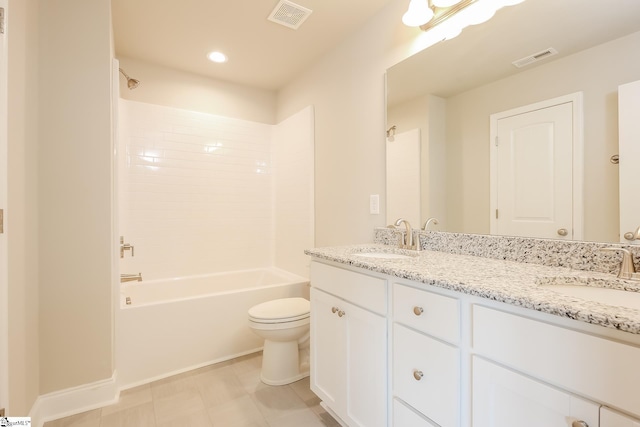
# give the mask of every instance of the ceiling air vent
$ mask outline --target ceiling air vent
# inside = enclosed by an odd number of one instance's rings
[[[538,61],[549,57],[554,55],[558,53],[556,49],[552,48],[549,48],[544,50],[512,62],[513,65],[519,68],[526,66]]]
[[[268,20],[285,26],[294,29],[298,29],[301,24],[305,21],[312,12],[311,10],[286,0],[281,0],[276,6],[269,16]]]

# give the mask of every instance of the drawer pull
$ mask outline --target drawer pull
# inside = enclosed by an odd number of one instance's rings
[[[413,311],[416,316],[420,316],[424,311],[422,307],[416,306],[413,309]]]
[[[334,306],[334,308],[333,306],[331,310],[334,315],[337,311],[338,313],[339,308]]]
[[[589,427],[587,423],[584,421],[575,421],[572,423],[572,427]]]
[[[343,317],[345,314],[345,312],[341,310],[338,311],[338,316],[341,317]]]
[[[414,370],[413,373],[414,379],[418,381],[420,381],[423,377],[424,376],[423,372],[418,370]],[[572,426],[575,427],[579,427],[577,426]]]

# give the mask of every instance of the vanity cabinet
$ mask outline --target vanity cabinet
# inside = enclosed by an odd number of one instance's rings
[[[478,357],[473,357],[473,425],[487,427],[511,427],[515,425],[522,427],[561,426],[571,427],[575,421],[584,421],[588,427],[597,427],[599,420],[599,405],[554,388]]]
[[[323,401],[326,406],[351,427],[383,427],[387,425],[387,332],[386,309],[386,280],[314,262],[311,267],[311,388]],[[359,292],[361,297],[354,300],[354,291]]]
[[[599,415],[600,405],[608,405],[634,415],[640,415],[640,370],[631,368],[640,360],[640,348],[619,341],[554,325],[529,318],[478,305],[473,305],[473,348],[475,353],[472,364],[473,380],[473,425],[496,427],[511,425],[517,414],[520,425],[565,425],[562,420],[585,421],[589,427],[625,427],[618,415],[603,406],[601,411],[603,415]],[[533,419],[537,422],[523,421]]]
[[[312,261],[311,269],[311,388],[331,411],[350,427],[510,427],[514,425],[536,427],[640,427],[640,339],[626,333],[596,326],[415,282],[336,263]]]
[[[460,349],[456,346],[460,338],[459,300],[397,283],[393,283],[393,336],[392,353],[393,363],[392,378],[394,402],[393,426],[410,426],[403,420],[407,417],[398,400],[410,406],[436,424],[424,424],[451,427],[459,425],[460,367]]]

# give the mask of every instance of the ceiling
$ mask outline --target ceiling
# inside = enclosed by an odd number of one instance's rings
[[[116,57],[127,57],[194,74],[266,90],[278,90],[362,26],[385,6],[393,2],[404,8],[409,0],[291,0],[297,4],[313,11],[306,21],[296,30],[266,20],[280,0],[112,0],[112,10]],[[419,93],[433,93],[445,97],[518,72],[640,30],[640,0],[528,0],[518,5],[501,9],[489,22],[467,28],[457,38],[437,44],[393,67],[387,82],[394,88],[388,99],[391,104],[414,97]],[[550,47],[556,48],[560,54],[523,69],[516,69],[510,62]],[[228,54],[229,62],[222,64],[211,63],[205,56],[215,49]],[[421,32],[398,24],[403,38],[390,42],[401,44]]]
[[[292,0],[296,4],[313,11],[297,30],[274,23],[267,19],[280,0],[112,0],[112,13],[116,58],[128,57],[187,72],[248,86],[269,90],[277,90],[320,58],[361,26],[387,4],[394,0]],[[224,51],[229,59],[227,63],[216,64],[209,61],[205,56],[212,50]]]
[[[605,2],[596,0],[528,0],[520,4],[499,10],[491,20],[483,24],[466,28],[458,37],[435,45],[394,66],[387,76],[388,92],[388,105],[394,105],[422,94],[432,93],[445,98],[513,74],[536,67],[588,48],[635,32],[640,31],[640,0],[609,0]],[[520,69],[513,66],[512,62],[551,47],[557,49],[559,53]],[[636,56],[640,59],[640,51],[628,53]]]

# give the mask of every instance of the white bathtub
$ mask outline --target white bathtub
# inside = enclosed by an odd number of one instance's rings
[[[248,328],[247,311],[253,305],[274,299],[289,297],[309,297],[308,279],[276,268],[248,270],[173,279],[122,283],[120,294],[120,306],[117,311],[116,328],[116,363],[119,387],[126,388],[196,368],[260,350],[264,343]]]

